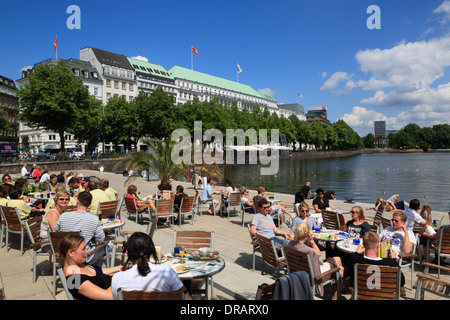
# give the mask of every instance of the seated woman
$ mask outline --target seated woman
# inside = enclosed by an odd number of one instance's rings
[[[72,284],[69,289],[74,298],[80,300],[112,300],[113,296],[111,292],[111,279],[115,272],[122,271],[122,266],[101,269],[100,267],[90,265],[86,263],[86,258],[88,251],[86,248],[86,243],[83,237],[78,235],[71,235],[63,238],[60,243],[59,252],[64,273],[69,284]],[[73,277],[77,277],[75,281]],[[74,283],[78,283],[75,287]]]
[[[5,183],[1,185],[0,186],[0,206],[7,206],[7,202],[9,201],[8,196],[9,198],[9,194],[10,190],[14,187],[11,184]]]
[[[76,206],[77,204],[77,200],[73,197],[70,196],[70,194],[65,185],[60,185],[55,189],[56,193],[58,193],[62,191],[67,191],[69,195],[69,199],[68,206]],[[47,212],[56,205],[55,198],[51,198],[47,203],[44,211]]]
[[[310,210],[309,205],[305,202],[300,202],[298,206],[298,212],[299,216],[295,217],[292,223],[291,230],[289,231],[294,232],[296,226],[302,222],[307,223],[310,228],[310,230],[314,230],[319,227],[316,222],[312,216],[310,216]]]
[[[130,185],[127,190],[127,194],[125,198],[132,199],[134,199],[135,203],[139,210],[140,211],[144,211],[147,207],[148,209],[149,206],[152,211],[156,211],[155,205],[151,199],[150,198],[146,199],[148,198],[141,199],[137,193],[137,187],[134,185]]]
[[[241,186],[240,190],[241,194],[241,203],[246,213],[255,213],[252,199],[249,194],[249,190],[245,186]]]
[[[347,222],[345,226],[343,226],[343,231],[349,233],[350,237],[354,238],[358,238],[362,239],[365,233],[372,230],[371,229],[370,225],[365,221],[364,213],[363,209],[359,206],[355,206],[351,209],[350,213],[352,218],[352,220],[347,221]]]
[[[178,213],[179,213],[181,206],[182,199],[186,197],[188,197],[187,194],[184,193],[184,188],[182,185],[178,185],[176,188],[176,193],[174,199],[174,211]],[[176,220],[180,219],[179,218],[179,214],[178,215]]]
[[[223,199],[222,206],[222,214],[226,214],[227,213],[227,209],[231,194],[237,192],[236,188],[234,186],[230,180],[226,180],[226,189],[222,191],[222,201]]]
[[[313,201],[312,203],[315,211],[316,213],[320,213],[327,208],[328,208],[332,209],[331,204],[330,204],[328,199],[324,197],[324,190],[320,188],[316,190],[316,197]]]
[[[40,233],[41,241],[48,241],[48,231],[53,231],[56,224],[60,216],[65,210],[69,203],[70,198],[69,193],[65,190],[56,193],[54,200],[56,204],[46,213],[42,219]],[[49,252],[51,249],[50,245],[47,244],[42,247],[42,252]]]
[[[316,276],[321,274],[332,269],[339,266],[341,278],[344,274],[344,268],[340,258],[336,256],[327,258],[322,262],[318,260],[321,255],[320,249],[317,246],[317,245],[313,239],[312,233],[310,232],[310,228],[307,223],[302,222],[295,227],[294,234],[294,240],[290,241],[288,246],[303,253],[310,254],[311,261],[313,266],[314,274]],[[323,296],[323,286],[320,282],[316,287],[316,293],[321,296]],[[330,278],[324,277],[325,281]]]
[[[126,265],[131,261],[132,267],[126,271],[117,273],[113,276],[112,280],[111,289],[114,299],[118,299],[118,290],[160,291],[170,292],[187,291],[174,269],[169,265],[159,265],[155,247],[153,242],[149,235],[141,232],[135,232],[129,238],[126,244],[126,251],[128,258]],[[150,262],[151,257],[156,264]]]
[[[46,186],[46,191],[55,192],[58,185],[57,179],[57,175],[55,174],[51,174],[50,177],[49,182]]]

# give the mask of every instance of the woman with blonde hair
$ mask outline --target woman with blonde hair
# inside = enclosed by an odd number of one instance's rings
[[[330,257],[324,260],[323,262],[319,260],[321,252],[317,245],[314,241],[310,228],[307,223],[302,222],[296,226],[294,232],[294,240],[290,241],[288,246],[303,253],[311,255],[310,256],[314,272],[314,276],[317,276],[332,269],[339,266],[341,277],[344,275],[344,268],[341,261],[340,257]],[[323,297],[323,286],[320,282],[316,287],[316,293]],[[325,277],[324,282],[330,278]]]
[[[74,298],[80,300],[112,300],[113,296],[111,290],[111,283],[112,275],[122,270],[122,265],[111,268],[101,268],[97,266],[90,265],[86,263],[86,257],[88,252],[84,238],[78,235],[71,235],[63,238],[59,247],[59,252],[65,277],[69,284],[72,284],[69,289]]]
[[[53,231],[56,224],[60,216],[65,210],[69,203],[70,199],[69,193],[65,190],[59,190],[55,195],[54,199],[55,205],[49,210],[45,214],[42,219],[41,225],[40,234],[42,241],[48,241],[48,231]],[[45,252],[49,252],[51,248],[49,244],[47,244],[41,249]]]
[[[358,206],[353,206],[350,212],[352,219],[348,221],[347,222],[343,229],[345,231],[353,238],[362,238],[366,232],[371,231],[371,227],[370,226],[365,220],[364,212],[362,207]]]
[[[314,230],[319,227],[318,226],[316,222],[312,216],[310,214],[310,209],[309,205],[305,202],[300,202],[296,208],[298,216],[294,218],[291,228],[291,232],[294,232],[296,226],[302,222],[304,222],[308,224],[310,228],[310,230]]]

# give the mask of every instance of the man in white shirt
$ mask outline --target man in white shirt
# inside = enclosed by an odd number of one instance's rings
[[[420,201],[416,199],[412,199],[409,204],[409,208],[408,208],[403,211],[407,218],[406,223],[405,222],[406,227],[409,232],[410,241],[415,244],[416,240],[413,232],[415,223],[425,226],[427,222],[426,221],[421,215],[417,213],[421,208],[420,203]],[[426,210],[428,214],[429,217],[431,217],[431,207],[424,205],[421,212],[422,214]]]
[[[48,180],[50,180],[50,175],[48,171],[49,170],[44,170],[42,175],[39,181],[39,183],[42,183]]]
[[[382,241],[386,239],[392,239],[392,249],[397,253],[397,257],[400,254],[406,254],[411,253],[413,246],[409,233],[405,224],[407,220],[406,215],[402,212],[394,212],[392,220],[393,227],[388,227],[383,230],[380,236]]]
[[[26,178],[24,179],[28,178],[29,174],[29,173],[26,167],[26,164],[24,164],[21,170],[21,174],[22,178]]]

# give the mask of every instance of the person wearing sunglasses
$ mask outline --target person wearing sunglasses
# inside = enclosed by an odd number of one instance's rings
[[[60,216],[65,210],[69,203],[70,199],[69,193],[65,190],[61,190],[56,193],[54,199],[55,205],[48,211],[46,213],[43,217],[41,224],[40,234],[42,241],[48,241],[48,231],[53,231],[56,224]],[[51,249],[49,243],[42,248],[43,252],[49,252]]]
[[[319,227],[316,222],[314,218],[310,215],[310,210],[309,206],[306,202],[302,202],[298,204],[297,209],[298,216],[294,218],[290,231],[294,233],[295,229],[295,227],[299,224],[303,222],[308,224],[310,230],[314,230]]]
[[[278,229],[269,213],[271,209],[271,206],[267,199],[263,198],[258,203],[257,207],[259,211],[253,218],[251,222],[251,227],[250,231],[253,236],[257,236],[255,235],[258,234],[274,241],[275,245],[281,244],[287,246],[290,240],[293,240],[294,236],[289,232],[284,232]],[[277,252],[280,257],[282,254],[280,248],[277,248]],[[281,236],[286,239],[281,239],[275,236]]]
[[[406,215],[402,212],[393,212],[392,217],[392,227],[388,227],[384,229],[380,235],[382,242],[386,239],[392,239],[392,249],[396,252],[397,256],[400,254],[407,254],[411,253],[413,246],[412,242],[410,240],[410,234],[405,224],[407,219]]]
[[[371,227],[365,219],[364,212],[363,208],[359,206],[354,206],[350,212],[352,219],[346,222],[346,223],[343,227],[343,231],[349,233],[350,237],[355,238],[362,238],[366,232],[370,231]]]
[[[324,190],[320,188],[316,190],[316,197],[313,201],[312,203],[315,211],[317,213],[321,213],[323,209],[324,210],[328,208],[332,209],[331,204],[330,204],[328,199],[324,196]]]

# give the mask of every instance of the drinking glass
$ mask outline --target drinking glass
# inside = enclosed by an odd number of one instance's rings
[[[184,258],[185,254],[185,250],[182,248],[181,247],[179,254],[180,252],[180,255],[182,259],[181,258],[181,263],[184,263],[185,262]]]

